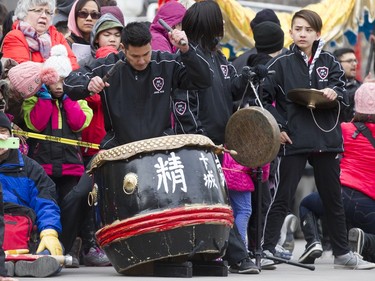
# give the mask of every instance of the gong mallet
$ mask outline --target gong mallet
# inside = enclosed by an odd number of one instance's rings
[[[159,19],[158,21],[168,32],[172,32],[173,30],[163,19]],[[181,39],[179,42],[180,45],[185,46],[187,45],[185,44],[187,44],[185,40]]]
[[[316,270],[314,265],[304,264],[281,258],[269,255],[263,254],[263,258],[275,261],[281,263],[289,264],[292,265],[303,268],[308,269],[312,271]]]

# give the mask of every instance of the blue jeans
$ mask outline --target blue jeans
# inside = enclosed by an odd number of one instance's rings
[[[301,200],[299,208],[299,214],[300,218],[304,218],[308,212],[312,212],[317,218],[321,218],[323,216],[324,212],[324,207],[318,192],[313,192]]]
[[[247,240],[247,230],[249,219],[251,215],[252,211],[251,200],[251,192],[249,191],[242,192],[242,191],[229,190],[229,196],[235,219],[235,223],[242,238],[247,248],[248,243]]]
[[[348,228],[355,227],[361,228],[364,232],[368,233],[375,234],[375,200],[374,200],[363,193],[358,191],[354,189],[343,186],[342,189],[342,198],[344,206]]]

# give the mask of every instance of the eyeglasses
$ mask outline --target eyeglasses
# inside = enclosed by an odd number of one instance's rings
[[[93,11],[95,12],[90,12],[90,13],[86,11],[78,11],[77,14],[78,17],[81,18],[86,19],[90,15],[92,19],[99,19],[101,17],[101,13],[97,12]]]
[[[351,64],[354,63],[358,63],[357,59],[350,59],[341,61],[339,62],[343,63],[347,63]]]
[[[31,9],[27,11],[32,12],[33,12],[38,15],[41,16],[44,12],[47,16],[51,16],[54,15],[54,12],[49,10],[43,9]]]

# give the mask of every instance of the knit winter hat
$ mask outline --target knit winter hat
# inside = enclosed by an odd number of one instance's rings
[[[53,17],[52,22],[53,26],[62,21],[68,21],[68,17],[69,13],[72,8],[73,4],[75,0],[57,0],[56,3],[56,7],[55,14]]]
[[[9,130],[10,134],[12,134],[11,123],[8,117],[4,112],[0,111],[0,127],[5,128],[7,128]]]
[[[262,22],[269,21],[273,22],[279,25],[280,27],[280,22],[275,12],[271,9],[264,9],[258,12],[257,13],[254,18],[250,23],[250,26],[253,31],[255,27],[255,26]]]
[[[57,73],[54,69],[48,68],[43,68],[43,64],[41,63],[31,61],[27,61],[19,64],[13,67],[9,70],[8,75],[10,82],[10,87],[24,99],[28,98],[36,94],[41,87],[43,83],[49,85],[56,83],[60,79]]]
[[[103,22],[99,27],[96,32],[96,37],[103,31],[108,30],[113,28],[117,28],[121,30],[123,29],[123,25],[119,22],[113,21],[108,20],[108,21]]]
[[[357,90],[354,97],[355,111],[356,113],[367,114],[375,114],[375,83],[363,83]]]
[[[255,46],[259,54],[261,51],[262,53],[271,54],[282,49],[284,44],[284,33],[280,26],[273,22],[269,21],[265,21],[256,25],[253,30]]]
[[[70,59],[68,58],[68,54],[67,50],[65,46],[61,44],[52,47],[50,56],[44,63],[44,68],[52,68],[56,70],[59,76],[60,77],[64,78],[68,76],[72,70]]]
[[[99,44],[96,42],[99,35],[102,32],[109,29],[116,28],[120,30],[121,31],[124,27],[116,17],[110,13],[109,13],[102,15],[98,21],[95,24],[91,32],[90,39],[91,50],[93,57],[95,57],[95,53],[98,48],[99,48]]]

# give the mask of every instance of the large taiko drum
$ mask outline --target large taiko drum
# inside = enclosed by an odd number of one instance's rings
[[[131,143],[108,150],[99,154],[93,159],[90,170],[93,175],[97,192],[97,203],[103,227],[96,233],[97,239],[117,272],[124,274],[145,274],[147,270],[151,270],[155,261],[181,262],[198,260],[209,261],[222,256],[225,251],[230,229],[233,224],[233,215],[228,200],[224,179],[219,161],[213,152],[215,147],[211,140],[201,135],[178,135],[149,139]]]

